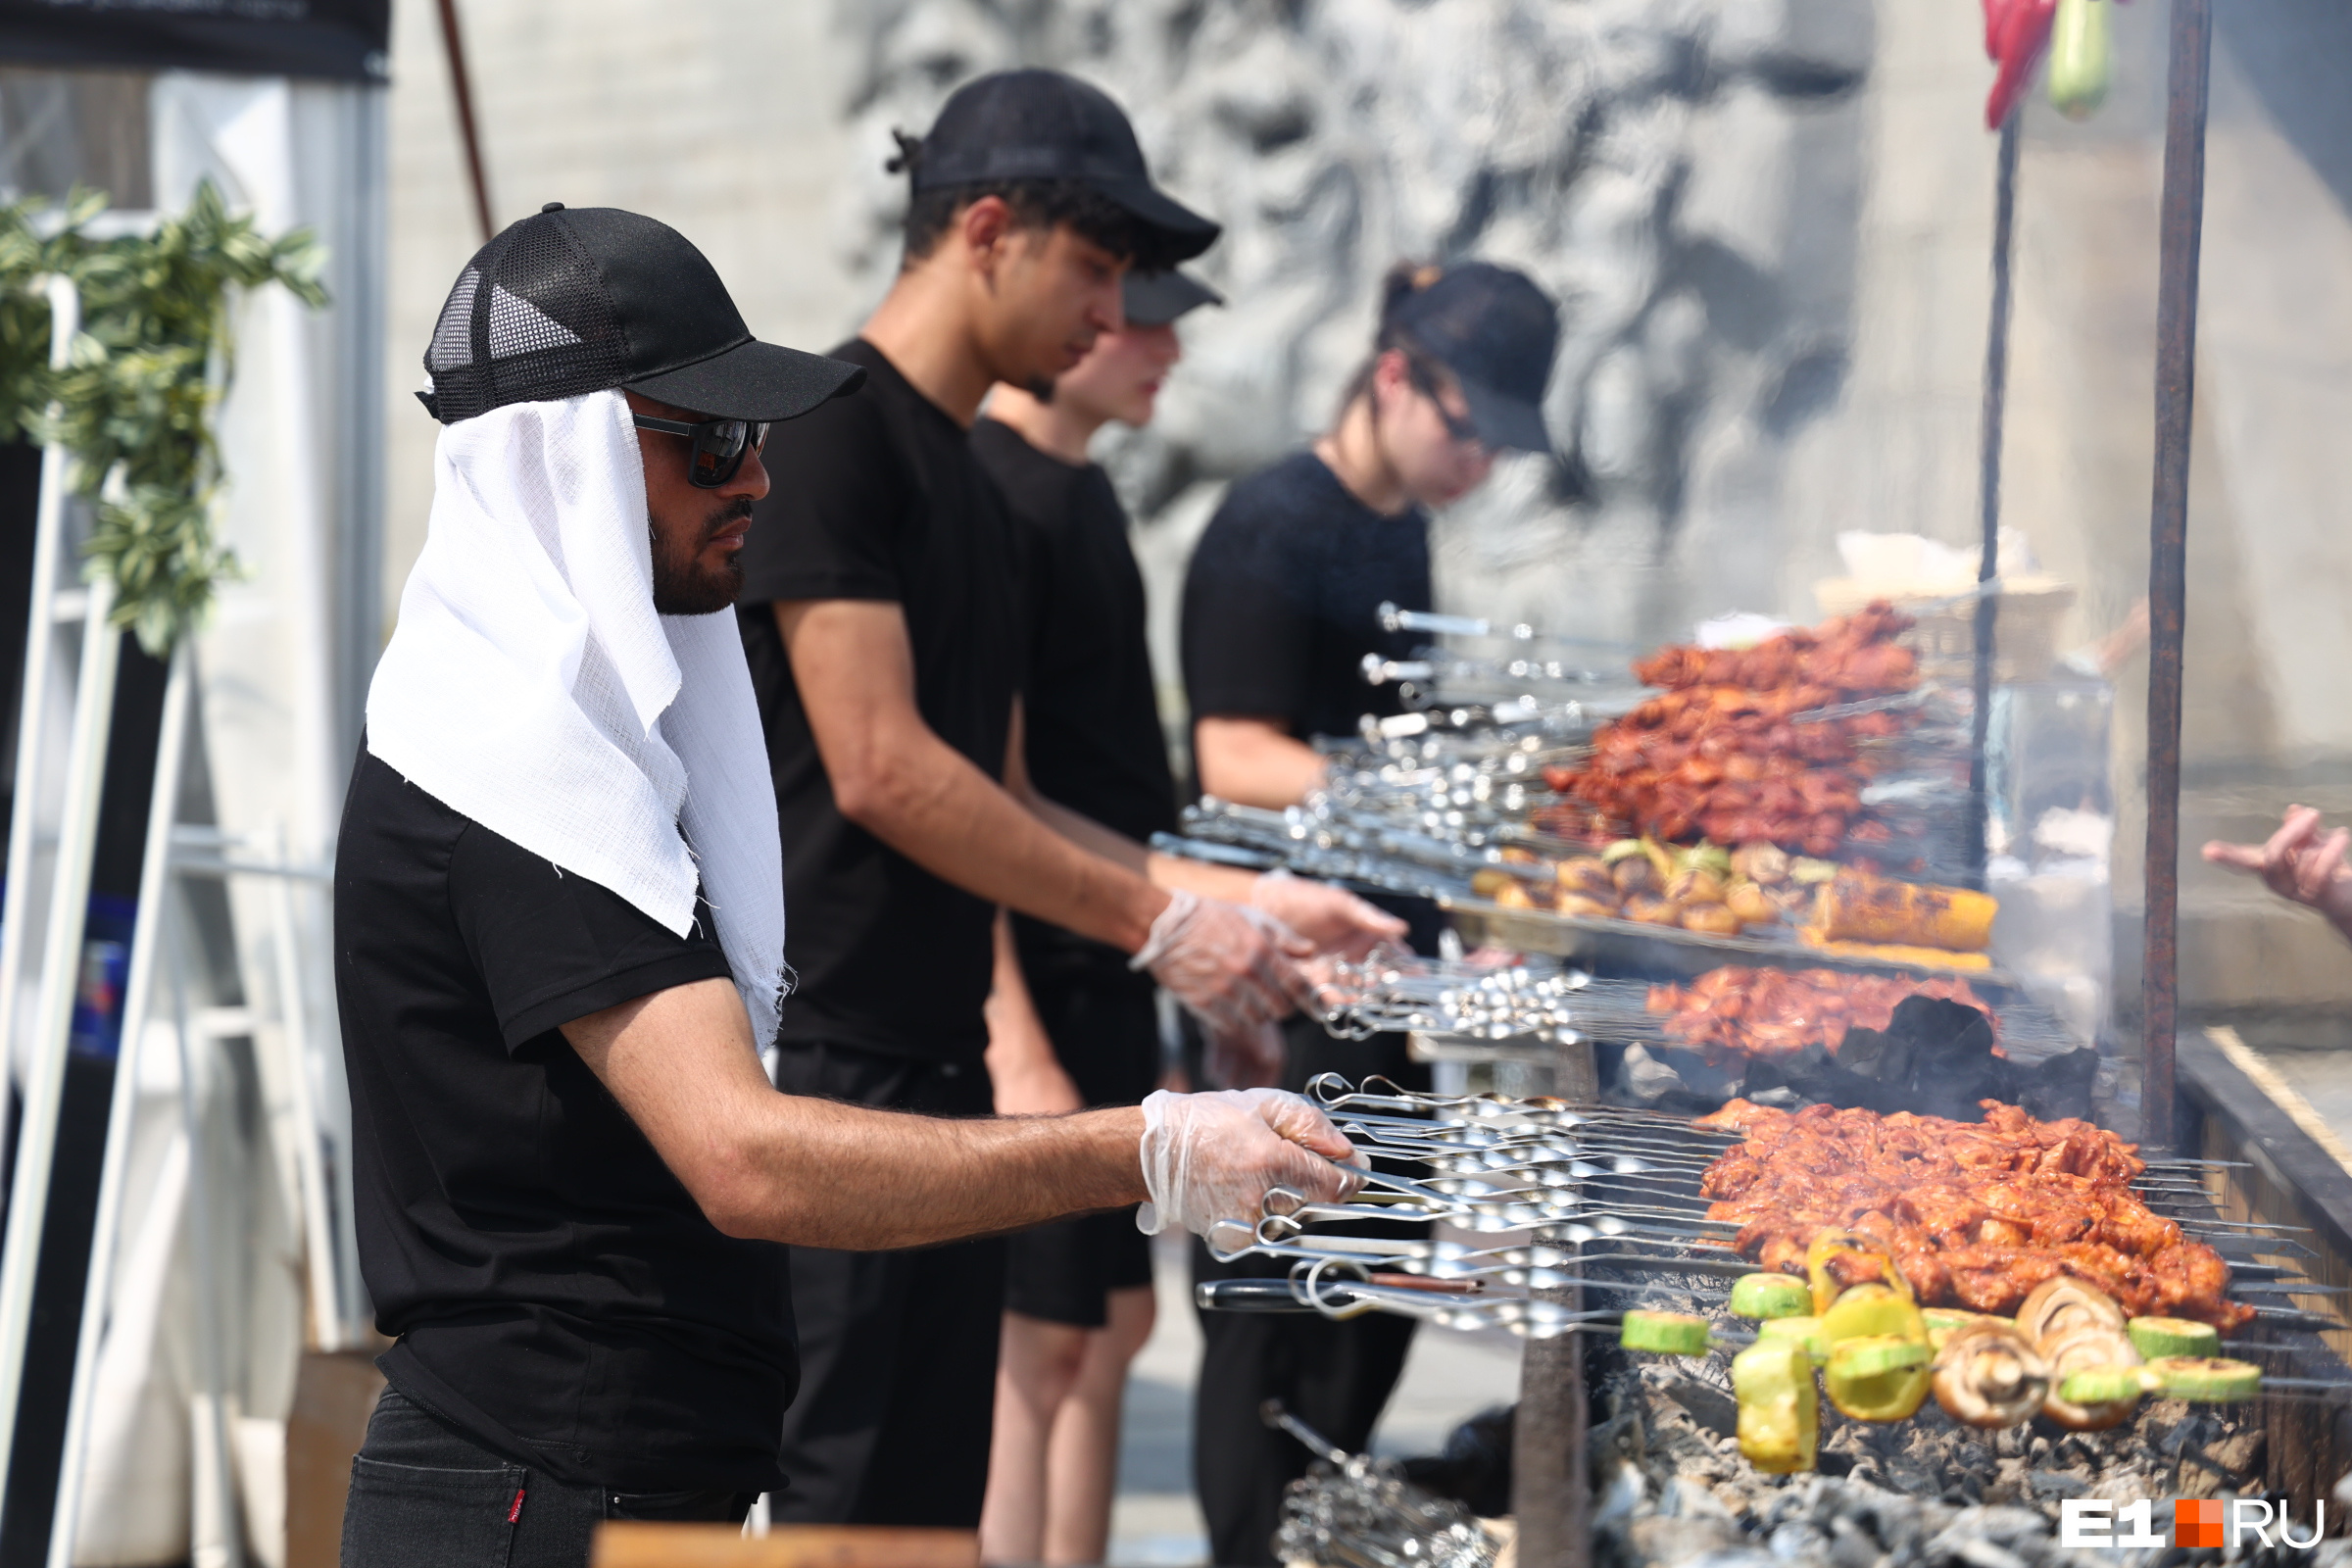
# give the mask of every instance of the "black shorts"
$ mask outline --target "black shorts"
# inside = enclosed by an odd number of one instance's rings
[[[1035,1005],[1058,1057],[1088,1106],[1137,1103],[1157,1085],[1160,1054],[1152,982],[1126,969],[1123,958],[1075,952],[1068,938],[1040,940],[1023,930],[1023,968]],[[1107,1324],[1107,1293],[1152,1284],[1150,1241],[1136,1227],[1134,1206],[1044,1225],[1008,1238],[1006,1308],[1028,1316],[1091,1330]]]

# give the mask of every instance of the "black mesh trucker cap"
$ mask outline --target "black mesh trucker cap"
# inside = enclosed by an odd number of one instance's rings
[[[1468,403],[1471,422],[1488,445],[1533,451],[1550,451],[1550,440],[1541,410],[1560,333],[1557,309],[1546,294],[1522,272],[1490,264],[1470,263],[1446,268],[1431,282],[1396,301],[1385,323],[1454,374]]]
[[[966,83],[951,96],[923,140],[910,172],[914,191],[1030,179],[1069,179],[1091,185],[1142,220],[1169,236],[1174,261],[1188,260],[1204,252],[1220,233],[1220,225],[1191,211],[1153,186],[1131,125],[1115,102],[1097,87],[1061,73],[1039,68],[995,73]]]
[[[1152,272],[1128,271],[1123,278],[1123,316],[1128,325],[1148,327],[1169,324],[1200,305],[1224,305],[1224,297],[1206,284],[1175,269]]]
[[[418,398],[438,420],[451,424],[512,403],[562,399],[613,388],[626,388],[708,416],[768,421],[792,418],[863,383],[863,368],[755,340],[710,262],[681,234],[655,220],[616,209],[570,209],[552,203],[494,236],[467,264],[443,307],[423,362],[434,386]]]

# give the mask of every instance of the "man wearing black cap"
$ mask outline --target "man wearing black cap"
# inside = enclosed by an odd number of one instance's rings
[[[1176,826],[1176,804],[1147,642],[1144,584],[1128,541],[1128,520],[1104,470],[1089,461],[1090,440],[1105,423],[1148,424],[1162,383],[1182,355],[1174,323],[1186,312],[1220,300],[1209,287],[1174,270],[1126,274],[1123,327],[1101,335],[1086,358],[1040,394],[1000,384],[970,436],[974,451],[1006,499],[1022,540],[1029,646],[1023,763],[1034,791],[1140,842]],[[982,1552],[988,1562],[1100,1563],[1106,1548],[1127,1366],[1150,1333],[1153,1316],[1150,1245],[1126,1213],[1115,1211],[1047,1225],[1011,1238]],[[1034,1113],[1140,1102],[1161,1075],[1153,988],[1116,950],[1021,915],[999,922],[996,984],[988,1002],[988,1065],[999,1110]]]
[[[1287,892],[1264,924],[1215,893],[1248,893],[1249,879],[1191,872],[1038,795],[1012,772],[1025,644],[1013,527],[965,436],[990,385],[1050,383],[1121,320],[1120,280],[1131,262],[1162,267],[1200,253],[1218,230],[1152,187],[1126,118],[1100,90],[1051,71],[987,76],[956,91],[924,139],[901,138],[911,188],[902,272],[858,338],[833,352],[869,372],[864,392],[780,428],[769,461],[792,476],[757,514],[747,547],[740,617],[774,774],[802,983],[778,1032],[777,1087],[872,1105],[976,1115],[992,1104],[983,1058],[995,907],[1004,905],[1117,948],[1225,1036],[1253,1034],[1302,992],[1289,959],[1315,941],[1350,938],[1378,914],[1332,889]],[[785,1519],[970,1527],[978,1521],[985,1478],[1003,1280],[1001,1243],[885,1255],[794,1249],[792,1274],[806,1381],[785,1427]]]
[[[1351,383],[1335,427],[1310,447],[1233,486],[1200,539],[1188,570],[1180,628],[1200,787],[1221,798],[1273,808],[1294,805],[1322,784],[1325,764],[1312,737],[1356,734],[1360,716],[1400,710],[1395,685],[1367,686],[1360,672],[1366,657],[1410,658],[1414,636],[1383,628],[1379,608],[1431,609],[1429,508],[1454,504],[1484,482],[1501,449],[1548,450],[1541,407],[1559,332],[1556,309],[1532,280],[1505,268],[1474,263],[1447,268],[1398,268],[1387,281],[1374,352]],[[1260,1401],[1274,1396],[1341,1446],[1360,1451],[1401,1370],[1412,1333],[1412,1320],[1375,1314],[1353,1320],[1203,1312],[1204,1354],[1196,1404],[1194,1468],[1217,1564],[1268,1565],[1285,1484],[1304,1471],[1309,1454],[1259,1419]],[[1296,1023],[1289,1028],[1286,1084],[1298,1088],[1320,1071],[1426,1082],[1398,1034],[1344,1042]],[[1438,910],[1424,902],[1390,903],[1412,926],[1413,946],[1427,953],[1438,935]],[[1196,1278],[1268,1272],[1264,1258],[1220,1265],[1196,1248]]]
[[[1348,1152],[1318,1112],[1292,1097],[1155,1096],[1144,1106],[1054,1118],[944,1121],[776,1095],[758,1062],[788,982],[778,821],[733,606],[744,526],[769,480],[760,453],[766,428],[858,388],[860,368],[754,342],[701,253],[664,225],[624,212],[550,208],[496,236],[467,266],[446,303],[425,359],[440,434],[430,529],[376,673],[340,832],[335,890],[336,979],[355,1131],[355,1203],[362,1272],[392,1348],[378,1362],[389,1381],[353,1470],[341,1561],[349,1568],[447,1562],[582,1568],[604,1518],[740,1520],[755,1494],[779,1487],[778,1433],[798,1376],[782,1244],[915,1248],[1149,1199],[1157,1220],[1194,1227],[1254,1211],[1269,1181],[1351,1186],[1323,1156]]]

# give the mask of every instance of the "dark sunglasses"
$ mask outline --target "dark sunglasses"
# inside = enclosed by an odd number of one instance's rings
[[[692,454],[689,472],[690,483],[699,488],[715,488],[729,482],[740,469],[746,453],[762,449],[769,424],[736,418],[718,418],[690,423],[634,414],[633,418],[636,427],[683,435],[691,438]]]
[[[1436,373],[1419,359],[1408,354],[1405,358],[1409,384],[1428,401],[1437,414],[1449,439],[1458,444],[1473,444],[1488,450],[1488,445],[1473,422],[1466,417],[1456,416],[1447,408],[1442,396]]]

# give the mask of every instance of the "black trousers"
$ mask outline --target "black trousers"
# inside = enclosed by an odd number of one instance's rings
[[[771,1503],[771,1517],[784,1522],[977,1528],[986,1485],[1004,1282],[1004,1243],[995,1239],[875,1253],[792,1247],[789,1267],[802,1368],[800,1391],[786,1416],[779,1463],[790,1484]],[[934,1115],[985,1115],[992,1110],[991,1088],[981,1065],[939,1064],[838,1047],[785,1045],[779,1062],[779,1087],[787,1092]]]
[[[1296,1416],[1344,1448],[1361,1452],[1401,1374],[1416,1325],[1412,1319],[1377,1313],[1340,1323],[1313,1315],[1249,1314],[1202,1310],[1200,1315],[1205,1346],[1195,1401],[1195,1480],[1209,1534],[1212,1561],[1224,1568],[1275,1568],[1272,1544],[1286,1486],[1304,1474],[1312,1456],[1295,1439],[1262,1423],[1260,1402],[1278,1397]],[[1284,1087],[1297,1091],[1318,1072],[1336,1071],[1352,1080],[1379,1072],[1409,1088],[1426,1088],[1427,1070],[1409,1062],[1401,1036],[1384,1035],[1361,1041],[1335,1041],[1309,1020],[1295,1017],[1285,1027],[1288,1059]],[[1196,1240],[1193,1272],[1197,1280],[1288,1274],[1288,1264],[1279,1259],[1246,1258],[1230,1264],[1217,1263]],[[1422,1228],[1365,1225],[1366,1234],[1420,1235]]]
[[[616,1519],[740,1523],[755,1499],[754,1494],[714,1492],[633,1494],[561,1484],[481,1446],[394,1389],[380,1395],[352,1474],[341,1542],[340,1568],[412,1568],[426,1563],[461,1568],[586,1568],[597,1523]]]

